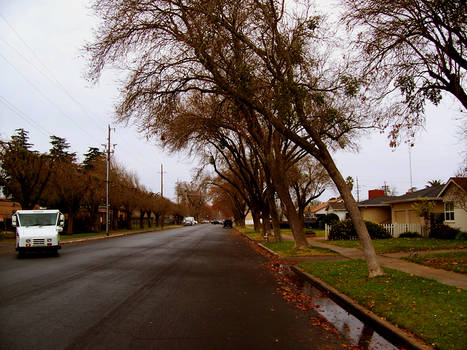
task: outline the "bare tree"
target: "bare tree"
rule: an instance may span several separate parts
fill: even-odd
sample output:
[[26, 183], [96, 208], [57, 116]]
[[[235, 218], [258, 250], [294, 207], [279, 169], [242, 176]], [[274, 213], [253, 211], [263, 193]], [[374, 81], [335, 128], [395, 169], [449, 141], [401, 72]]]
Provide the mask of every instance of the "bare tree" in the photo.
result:
[[245, 226], [245, 218], [249, 210], [246, 201], [243, 199], [243, 195], [239, 192], [237, 188], [233, 186], [228, 182], [220, 178], [217, 178], [212, 180], [212, 185], [210, 188], [210, 195], [212, 202], [213, 207], [217, 208], [225, 214], [225, 212], [232, 212], [236, 225], [243, 227]]
[[442, 92], [447, 92], [456, 98], [466, 110], [467, 106], [467, 94], [465, 89], [467, 37], [466, 33], [467, 23], [467, 8], [465, 0], [396, 0], [392, 1], [370, 0], [343, 0], [346, 10], [343, 17], [349, 28], [357, 30], [355, 42], [361, 50], [361, 58], [368, 72], [372, 71], [374, 81], [379, 80], [388, 87], [399, 88], [405, 98], [402, 103], [406, 105], [408, 114], [418, 115], [423, 114], [426, 99], [437, 105], [440, 101]]
[[384, 116], [373, 109], [371, 113], [363, 108], [369, 107], [359, 80], [331, 67], [338, 67], [321, 55], [324, 42], [318, 34], [319, 18], [310, 16], [308, 6], [302, 6], [288, 12], [285, 1], [240, 0], [235, 2], [224, 0], [202, 1], [161, 0], [149, 1], [96, 1], [95, 9], [103, 19], [94, 44], [87, 46], [91, 56], [90, 77], [97, 80], [105, 64], [120, 64], [132, 71], [123, 90], [123, 99], [117, 109], [121, 121], [127, 121], [134, 116], [149, 133], [158, 133], [156, 121], [172, 111], [175, 106], [186, 101], [195, 92], [225, 96], [233, 102], [257, 113], [274, 126], [277, 131], [317, 159], [325, 168], [341, 194], [361, 241], [371, 277], [382, 274], [372, 243], [355, 201], [331, 154], [334, 149], [348, 146], [356, 130], [374, 125], [373, 118]]
[[296, 201], [300, 216], [303, 220], [305, 208], [314, 200], [321, 196], [329, 185], [330, 186], [331, 182], [324, 168], [311, 157], [305, 157], [298, 162], [286, 175], [291, 179], [294, 200]]

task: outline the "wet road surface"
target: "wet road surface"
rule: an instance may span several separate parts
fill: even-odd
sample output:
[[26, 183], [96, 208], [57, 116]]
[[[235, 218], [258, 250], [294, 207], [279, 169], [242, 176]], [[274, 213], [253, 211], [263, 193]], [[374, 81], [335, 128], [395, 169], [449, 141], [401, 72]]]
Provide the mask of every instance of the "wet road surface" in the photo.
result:
[[345, 335], [339, 333], [331, 326], [316, 326], [317, 311], [300, 311], [292, 304], [286, 303], [279, 294], [274, 277], [263, 265], [265, 258], [258, 254], [237, 234], [218, 225], [198, 225], [178, 229], [142, 234], [63, 247], [59, 257], [39, 255], [18, 259], [13, 254], [0, 256], [0, 349], [285, 349], [336, 349], [347, 348]]

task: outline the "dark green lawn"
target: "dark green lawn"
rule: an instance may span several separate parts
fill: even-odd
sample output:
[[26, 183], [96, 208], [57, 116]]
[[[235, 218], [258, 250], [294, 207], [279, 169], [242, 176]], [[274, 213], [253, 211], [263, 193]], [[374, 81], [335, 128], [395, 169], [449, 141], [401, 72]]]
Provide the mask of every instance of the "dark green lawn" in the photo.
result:
[[415, 257], [412, 256], [408, 257], [404, 257], [403, 259], [427, 266], [446, 270], [464, 274], [467, 274], [467, 251], [462, 251], [460, 252], [438, 253], [433, 253], [419, 256]]
[[329, 249], [325, 249], [316, 247], [303, 249], [296, 249], [294, 241], [286, 241], [282, 242], [271, 242], [263, 243], [263, 245], [272, 250], [276, 252], [282, 257], [302, 257], [313, 256], [334, 255], [338, 255], [338, 254]]
[[333, 286], [359, 303], [390, 322], [408, 330], [436, 348], [444, 349], [465, 350], [467, 342], [467, 291], [448, 286], [437, 282], [390, 269], [384, 268], [386, 275], [369, 280], [367, 268], [365, 262], [361, 260], [352, 260], [340, 262], [323, 262], [303, 263], [299, 266]]
[[[467, 248], [467, 241], [463, 240], [445, 240], [430, 238], [392, 238], [390, 239], [378, 239], [372, 240], [377, 253], [387, 253], [409, 251], [431, 250], [442, 249], [452, 249]], [[345, 241], [324, 241], [327, 243], [343, 247], [356, 248], [360, 248], [360, 241]]]

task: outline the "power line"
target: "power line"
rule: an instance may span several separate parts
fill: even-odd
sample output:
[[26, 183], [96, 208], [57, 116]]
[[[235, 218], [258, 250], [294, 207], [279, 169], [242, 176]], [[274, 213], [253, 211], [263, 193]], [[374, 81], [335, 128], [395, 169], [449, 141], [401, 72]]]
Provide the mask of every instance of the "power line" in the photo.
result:
[[52, 134], [38, 123], [28, 116], [18, 108], [15, 106], [5, 98], [2, 96], [0, 96], [0, 102], [1, 102], [11, 111], [31, 125], [33, 127], [38, 129], [41, 133], [47, 137], [50, 137]]
[[[85, 116], [89, 118], [93, 123], [98, 122], [103, 126], [105, 125], [102, 120], [96, 117], [92, 117], [80, 101], [79, 102], [53, 74], [35, 51], [1, 13], [0, 14], [1, 18], [26, 48], [27, 48], [34, 58], [34, 60], [29, 59], [16, 47], [3, 39], [0, 39], [5, 45], [11, 49], [27, 63], [37, 71], [46, 79], [65, 93], [68, 98], [83, 111]], [[78, 128], [98, 143], [100, 142], [86, 130], [81, 127], [78, 122], [64, 111], [40, 88], [35, 84], [10, 61], [5, 56], [0, 53], [0, 56], [31, 86], [50, 104], [56, 108], [60, 113], [75, 124]], [[138, 153], [130, 153], [127, 151], [127, 147], [121, 147], [122, 151], [129, 156], [145, 167], [153, 167], [152, 163], [140, 157]], [[28, 117], [17, 109], [19, 111], [14, 111], [15, 107], [10, 104], [10, 106], [7, 105], [8, 101], [5, 102], [1, 101], [11, 110], [21, 118], [30, 124], [34, 123], [33, 119]], [[126, 144], [128, 144], [127, 138], [121, 135], [120, 136], [121, 140]], [[38, 125], [38, 128], [43, 130], [48, 131]], [[33, 62], [37, 62], [41, 67], [40, 67]], [[53, 133], [50, 133], [45, 136], [49, 136]]]
[[48, 80], [54, 84], [66, 94], [84, 113], [93, 123], [97, 121], [103, 124], [101, 125], [105, 127], [105, 123], [97, 117], [92, 117], [86, 109], [66, 88], [53, 74], [48, 68], [46, 64], [43, 63], [41, 59], [26, 41], [22, 37], [0, 12], [0, 16], [7, 25], [23, 44], [32, 54], [37, 62], [47, 71], [49, 75], [46, 74], [32, 62], [25, 57], [20, 51], [10, 44], [3, 39], [1, 39], [4, 43], [15, 51], [15, 52], [40, 73]]
[[[92, 122], [96, 122], [96, 118], [91, 117], [84, 106], [76, 99], [72, 96], [60, 81], [58, 81], [36, 53], [0, 12], [0, 16], [3, 20], [15, 34], [24, 45], [32, 53], [35, 58], [40, 64], [49, 74], [48, 75], [41, 69], [27, 58], [15, 47], [4, 40], [0, 39], [9, 47], [15, 51], [20, 57], [33, 67], [44, 77], [50, 82], [58, 86], [84, 113]], [[5, 58], [7, 57], [2, 56], [26, 81], [42, 95], [46, 100], [57, 108], [60, 112], [66, 116], [65, 112], [59, 107], [55, 104], [36, 86], [26, 77], [10, 62]], [[147, 166], [147, 162], [143, 159], [137, 156], [142, 165]], [[136, 154], [130, 154], [126, 152], [126, 148], [123, 148], [124, 152], [134, 158]], [[126, 138], [120, 135], [120, 136], [125, 143]], [[83, 128], [82, 130], [86, 133], [92, 137], [94, 137], [88, 133]], [[97, 119], [100, 123], [104, 123], [101, 120]]]
[[73, 118], [68, 115], [54, 102], [38, 87], [27, 77], [8, 60], [4, 55], [0, 53], [0, 57], [4, 59], [17, 73], [21, 75], [21, 77], [39, 93], [42, 97], [43, 98], [53, 106], [64, 116], [71, 121], [82, 131], [90, 137], [95, 139], [96, 142], [99, 142], [96, 138], [87, 131], [80, 126]]

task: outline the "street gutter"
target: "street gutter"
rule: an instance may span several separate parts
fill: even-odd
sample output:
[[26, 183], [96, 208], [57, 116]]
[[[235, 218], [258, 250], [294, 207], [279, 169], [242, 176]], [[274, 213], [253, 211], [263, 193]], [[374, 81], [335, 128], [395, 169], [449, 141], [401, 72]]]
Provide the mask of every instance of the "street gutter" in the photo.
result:
[[[295, 265], [291, 265], [291, 270], [304, 281], [309, 283], [324, 293], [338, 305], [364, 323], [369, 325], [378, 333], [390, 341], [395, 345], [404, 347], [405, 349], [418, 350], [430, 350], [434, 348], [423, 342], [415, 338], [409, 333], [395, 326], [391, 323], [381, 318], [369, 310], [363, 307], [354, 300], [342, 293], [332, 286]], [[258, 246], [272, 255], [287, 261], [287, 258], [282, 257], [276, 252], [242, 234], [243, 236], [247, 237], [250, 241], [255, 242]]]
[[325, 293], [330, 299], [364, 323], [370, 325], [374, 330], [397, 346], [398, 345], [404, 347], [405, 349], [424, 350], [433, 349], [432, 347], [414, 338], [407, 332], [394, 326], [394, 325], [378, 316], [371, 311], [363, 307], [353, 300], [330, 285], [300, 268], [292, 264], [291, 270], [304, 280], [308, 282], [318, 289]]

